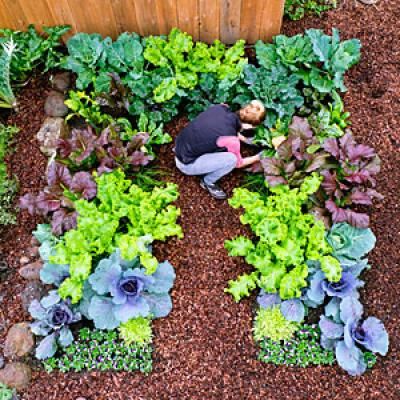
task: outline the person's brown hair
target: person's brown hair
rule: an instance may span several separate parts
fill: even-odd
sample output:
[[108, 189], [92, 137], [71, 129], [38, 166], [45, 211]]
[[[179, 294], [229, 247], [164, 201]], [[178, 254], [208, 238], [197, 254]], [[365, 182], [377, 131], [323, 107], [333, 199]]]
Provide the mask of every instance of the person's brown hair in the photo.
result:
[[238, 113], [240, 119], [243, 123], [247, 123], [253, 125], [258, 125], [262, 123], [265, 117], [266, 113], [264, 105], [258, 100], [254, 100], [239, 110]]

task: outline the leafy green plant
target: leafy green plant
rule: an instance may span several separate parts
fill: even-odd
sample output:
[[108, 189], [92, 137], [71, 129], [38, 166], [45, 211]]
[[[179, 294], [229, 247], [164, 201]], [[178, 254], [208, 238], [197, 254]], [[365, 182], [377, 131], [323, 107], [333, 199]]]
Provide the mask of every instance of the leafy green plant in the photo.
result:
[[135, 33], [129, 33], [125, 32], [118, 37], [116, 41], [112, 41], [110, 37], [103, 39], [100, 34], [79, 33], [70, 38], [67, 43], [68, 55], [64, 60], [62, 64], [63, 68], [68, 69], [78, 74], [76, 85], [79, 90], [85, 90], [92, 85], [96, 93], [109, 92], [111, 87], [112, 77], [109, 73], [118, 73], [122, 78], [133, 79], [137, 79], [142, 75], [144, 66], [143, 49], [139, 36]]
[[306, 15], [311, 14], [317, 15], [319, 17], [322, 13], [330, 10], [337, 7], [337, 0], [285, 0], [285, 8], [284, 10], [285, 16], [292, 20], [298, 20], [303, 19]]
[[259, 241], [254, 242], [250, 239], [242, 236], [224, 242], [230, 256], [243, 256], [247, 262], [255, 267], [256, 271], [250, 274], [241, 275], [238, 279], [229, 282], [229, 288], [225, 290], [233, 296], [236, 302], [247, 295], [258, 286], [268, 293], [278, 293], [283, 300], [300, 297], [302, 288], [307, 287], [308, 268], [306, 262], [310, 260], [318, 260], [324, 263], [324, 268], [332, 281], [340, 280], [340, 263], [328, 255], [333, 251], [325, 240], [325, 229], [323, 223], [310, 214], [304, 214], [302, 208], [312, 194], [317, 191], [322, 179], [315, 174], [306, 178], [299, 189], [290, 190], [288, 186], [282, 185], [269, 188], [271, 195], [265, 196], [240, 188], [234, 190], [234, 194], [228, 203], [235, 208], [244, 207], [245, 213], [239, 218], [243, 224], [249, 224]]
[[2, 43], [3, 50], [0, 54], [0, 108], [11, 108], [16, 107], [16, 99], [11, 86], [10, 73], [10, 66], [16, 49], [16, 45], [14, 43], [12, 39], [8, 42]]
[[192, 37], [176, 28], [169, 33], [168, 38], [151, 36], [145, 39], [145, 43], [144, 58], [153, 65], [166, 72], [167, 76], [162, 81], [153, 91], [155, 103], [160, 103], [164, 102], [172, 98], [181, 91], [190, 90], [196, 87], [198, 83], [198, 73], [213, 73], [219, 81], [225, 78], [234, 79], [241, 73], [243, 66], [248, 62], [244, 57], [244, 41], [240, 40], [227, 50], [223, 44], [217, 40], [210, 46], [204, 43], [198, 42], [194, 45]]
[[0, 400], [12, 400], [14, 395], [15, 391], [11, 389], [6, 385], [0, 382]]
[[181, 227], [175, 223], [181, 211], [169, 204], [177, 199], [178, 193], [176, 185], [168, 184], [164, 187], [156, 187], [150, 192], [146, 192], [125, 178], [125, 174], [121, 170], [116, 170], [111, 173], [104, 174], [97, 178], [97, 197], [92, 203], [82, 199], [75, 202], [75, 206], [78, 214], [77, 228], [67, 232], [56, 247], [56, 254], [49, 259], [53, 264], [70, 265], [70, 276], [60, 287], [59, 292], [63, 298], [71, 297], [74, 304], [82, 298], [83, 283], [89, 277], [94, 263], [105, 255], [113, 253], [116, 248], [120, 248], [122, 258], [126, 260], [132, 260], [139, 255], [141, 265], [146, 269], [148, 274], [154, 273], [158, 265], [157, 259], [151, 255], [148, 246], [155, 240], [164, 240], [171, 236], [183, 237]]
[[119, 326], [120, 338], [124, 340], [125, 343], [129, 345], [133, 343], [146, 344], [152, 342], [152, 336], [151, 319], [142, 317], [138, 317], [129, 320]]
[[116, 331], [109, 331], [91, 330], [87, 328], [83, 328], [79, 332], [78, 338], [69, 346], [64, 349], [60, 349], [56, 355], [43, 361], [44, 368], [48, 373], [57, 370], [64, 372], [74, 371], [76, 372], [97, 370], [104, 371], [110, 370], [131, 372], [138, 371], [148, 375], [152, 370], [152, 348], [150, 343], [141, 343], [135, 342], [127, 343], [118, 339], [118, 335]]
[[291, 120], [295, 112], [303, 107], [306, 100], [304, 89], [309, 88], [313, 90], [306, 95], [311, 97], [313, 92], [325, 94], [324, 101], [332, 101], [334, 90], [347, 91], [344, 82], [344, 73], [360, 60], [360, 42], [356, 39], [341, 41], [338, 29], [332, 29], [332, 36], [326, 35], [319, 29], [308, 29], [304, 35], [298, 35], [290, 37], [283, 35], [276, 36], [272, 44], [259, 41], [255, 45], [257, 59], [260, 67], [250, 66], [246, 67], [245, 76], [245, 83], [251, 86], [244, 91], [241, 101], [245, 103], [251, 97], [255, 97], [265, 103], [267, 111], [267, 117], [264, 124], [270, 128], [274, 126], [278, 119]]
[[43, 66], [46, 72], [50, 69], [59, 67], [63, 54], [61, 51], [62, 45], [60, 41], [61, 37], [70, 30], [70, 26], [65, 25], [50, 27], [43, 27], [44, 35], [38, 33], [33, 25], [30, 25], [26, 31], [16, 31], [8, 29], [0, 29], [0, 44], [12, 39], [17, 47], [16, 57], [13, 58], [11, 64], [11, 81], [25, 81], [33, 70], [39, 66]]
[[297, 323], [289, 321], [282, 315], [282, 313], [278, 307], [274, 307], [270, 308], [258, 308], [254, 321], [253, 333], [255, 340], [259, 341], [265, 338], [271, 338], [273, 341], [286, 340], [290, 339], [299, 327]]
[[16, 127], [12, 126], [6, 126], [0, 123], [0, 225], [5, 225], [15, 223], [15, 216], [12, 208], [14, 197], [17, 191], [17, 182], [13, 179], [9, 179], [7, 171], [7, 167], [4, 160], [6, 155], [10, 152], [13, 134], [14, 135], [20, 130]]
[[94, 128], [101, 129], [106, 127], [114, 122], [114, 118], [110, 115], [102, 111], [100, 105], [94, 98], [94, 96], [89, 95], [82, 91], [70, 91], [69, 96], [65, 102], [67, 106], [71, 111], [66, 118], [66, 121], [70, 120], [74, 116], [82, 118]]

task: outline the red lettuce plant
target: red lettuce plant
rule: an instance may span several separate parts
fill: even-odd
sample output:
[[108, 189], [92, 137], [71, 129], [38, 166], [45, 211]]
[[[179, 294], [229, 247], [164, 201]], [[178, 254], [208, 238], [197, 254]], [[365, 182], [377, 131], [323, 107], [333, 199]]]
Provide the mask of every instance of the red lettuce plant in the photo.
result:
[[36, 195], [29, 193], [20, 198], [19, 205], [21, 209], [27, 209], [30, 214], [34, 215], [51, 216], [51, 220], [52, 232], [56, 235], [60, 235], [65, 231], [69, 230], [76, 227], [76, 218], [77, 216], [74, 205], [74, 201], [80, 198], [89, 200], [95, 197], [97, 192], [97, 186], [90, 173], [83, 171], [72, 174], [66, 166], [57, 162], [53, 162], [48, 166], [47, 177], [47, 185], [40, 193]]
[[121, 140], [117, 131], [114, 126], [110, 126], [105, 129], [98, 136], [92, 127], [89, 126], [83, 129], [73, 129], [70, 136], [59, 140], [57, 151], [59, 161], [73, 168], [97, 169], [97, 173], [110, 172], [116, 168], [121, 168], [124, 170], [138, 170], [140, 166], [146, 165], [154, 158], [147, 153], [145, 146], [149, 139], [149, 135], [145, 132], [134, 135], [127, 143]]
[[286, 140], [281, 143], [277, 149], [277, 153], [275, 157], [271, 157], [263, 158], [260, 163], [266, 180], [270, 186], [275, 186], [278, 184], [287, 184], [292, 187], [296, 187], [300, 186], [306, 177], [311, 173], [328, 167], [327, 159], [331, 156], [321, 148], [318, 138], [313, 133], [306, 118], [294, 117], [289, 128], [289, 134]]
[[280, 184], [286, 184], [292, 187], [299, 187], [307, 176], [313, 172], [317, 172], [323, 176], [321, 187], [314, 199], [319, 206], [317, 215], [325, 216], [320, 207], [325, 207], [326, 211], [330, 214], [333, 223], [346, 222], [356, 227], [365, 228], [369, 226], [369, 218], [367, 214], [349, 209], [354, 205], [371, 205], [374, 198], [381, 199], [382, 197], [374, 188], [376, 184], [375, 177], [380, 168], [380, 161], [373, 148], [362, 144], [357, 144], [350, 132], [339, 139], [335, 138], [326, 139], [322, 144], [310, 127], [306, 118], [294, 117], [289, 129], [289, 136], [278, 146], [275, 156], [262, 158], [258, 167], [252, 169], [253, 173], [263, 171], [266, 180], [271, 187]]
[[352, 205], [371, 205], [374, 198], [380, 199], [384, 198], [375, 189], [376, 182], [375, 177], [380, 169], [380, 160], [372, 147], [361, 144], [357, 144], [350, 132], [346, 133], [342, 138], [338, 139], [331, 138], [326, 140], [323, 145], [324, 150], [334, 158], [337, 164], [336, 168], [329, 170], [324, 170], [320, 173], [324, 178], [321, 186], [325, 193], [327, 198], [325, 206], [332, 215], [332, 219], [333, 223], [346, 222], [358, 228], [366, 228], [369, 224], [369, 218], [367, 214], [351, 210], [348, 207]]

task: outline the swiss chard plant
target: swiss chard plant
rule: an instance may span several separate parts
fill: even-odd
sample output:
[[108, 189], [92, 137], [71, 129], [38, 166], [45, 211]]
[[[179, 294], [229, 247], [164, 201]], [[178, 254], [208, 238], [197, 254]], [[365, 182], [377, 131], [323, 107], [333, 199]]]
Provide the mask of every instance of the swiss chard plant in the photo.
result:
[[17, 50], [17, 56], [12, 59], [10, 70], [11, 72], [11, 81], [25, 81], [33, 70], [42, 65], [45, 71], [59, 67], [61, 60], [64, 56], [61, 50], [62, 46], [61, 40], [62, 36], [70, 30], [70, 26], [65, 25], [50, 27], [43, 27], [43, 34], [39, 34], [33, 25], [30, 25], [26, 31], [16, 31], [9, 29], [0, 29], [0, 44], [11, 40], [16, 44]]
[[11, 84], [10, 68], [12, 60], [15, 54], [16, 46], [12, 39], [9, 41], [1, 44], [3, 50], [0, 54], [0, 108], [11, 108], [16, 107], [16, 100]]
[[174, 236], [182, 237], [182, 229], [176, 222], [180, 212], [176, 207], [169, 204], [177, 199], [178, 193], [176, 185], [168, 184], [164, 187], [158, 187], [149, 192], [144, 191], [125, 177], [124, 173], [120, 170], [115, 170], [111, 173], [103, 174], [96, 179], [97, 187], [97, 197], [91, 202], [84, 199], [75, 201], [74, 205], [78, 215], [76, 228], [68, 231], [57, 244], [55, 248], [55, 255], [50, 256], [50, 263], [57, 265], [69, 265], [69, 277], [60, 285], [59, 292], [63, 299], [71, 298], [73, 303], [77, 303], [83, 296], [83, 283], [88, 279], [99, 259], [114, 252], [119, 247], [122, 259], [130, 261], [139, 256], [140, 263], [149, 275], [155, 272], [158, 266], [158, 261], [151, 253], [149, 246], [155, 240], [165, 240], [169, 237]]
[[307, 177], [299, 189], [290, 189], [284, 185], [269, 188], [271, 194], [265, 197], [257, 193], [251, 192], [246, 189], [235, 189], [233, 198], [229, 200], [230, 205], [235, 208], [244, 207], [245, 213], [240, 217], [242, 224], [249, 224], [258, 240], [254, 243], [251, 239], [241, 236], [232, 240], [226, 241], [225, 245], [231, 256], [244, 256], [247, 263], [253, 265], [256, 269], [253, 273], [240, 276], [237, 280], [230, 281], [227, 292], [232, 294], [236, 302], [247, 295], [258, 286], [268, 293], [278, 293], [283, 300], [300, 297], [303, 288], [307, 286], [308, 269], [307, 260], [321, 261], [321, 267], [333, 283], [341, 279], [341, 269], [339, 261], [330, 256], [332, 250], [325, 238], [325, 229], [323, 223], [310, 214], [304, 214], [302, 208], [312, 194], [318, 190], [321, 180], [316, 174], [311, 177]]

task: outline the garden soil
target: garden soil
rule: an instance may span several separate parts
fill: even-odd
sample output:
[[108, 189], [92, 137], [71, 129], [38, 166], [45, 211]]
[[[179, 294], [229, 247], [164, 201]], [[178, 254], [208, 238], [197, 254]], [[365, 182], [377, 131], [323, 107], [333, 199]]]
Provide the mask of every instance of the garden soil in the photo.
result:
[[[211, 199], [199, 186], [196, 178], [182, 176], [174, 167], [172, 145], [162, 147], [159, 164], [169, 173], [167, 179], [179, 184], [181, 195], [177, 203], [182, 211], [180, 222], [186, 235], [183, 239], [155, 245], [156, 256], [161, 260], [168, 259], [176, 268], [177, 277], [172, 293], [174, 308], [169, 317], [154, 322], [154, 372], [148, 376], [124, 373], [56, 373], [34, 372], [32, 384], [21, 396], [25, 400], [73, 400], [81, 396], [89, 400], [156, 400], [211, 399], [326, 400], [396, 400], [400, 399], [400, 312], [398, 292], [400, 228], [399, 224], [400, 160], [400, 5], [397, 0], [380, 1], [375, 5], [367, 6], [355, 0], [344, 0], [338, 9], [324, 15], [322, 19], [310, 18], [300, 22], [284, 22], [283, 33], [290, 34], [301, 33], [307, 28], [340, 29], [344, 38], [358, 37], [363, 43], [363, 57], [361, 63], [350, 71], [347, 78], [348, 91], [344, 98], [347, 110], [351, 112], [352, 128], [356, 137], [364, 143], [374, 146], [382, 160], [382, 171], [378, 179], [378, 188], [386, 198], [373, 208], [371, 226], [377, 237], [377, 245], [370, 258], [372, 269], [364, 274], [366, 284], [361, 294], [366, 313], [382, 319], [388, 329], [391, 341], [389, 354], [378, 362], [374, 369], [361, 377], [353, 378], [336, 366], [307, 368], [277, 367], [257, 361], [257, 350], [252, 339], [252, 320], [254, 297], [237, 304], [224, 291], [228, 281], [250, 270], [240, 258], [228, 258], [223, 240], [248, 232], [239, 222], [240, 211], [231, 209], [227, 203]], [[19, 179], [22, 194], [42, 187], [46, 161], [39, 151], [35, 136], [44, 117], [42, 109], [47, 77], [34, 80], [21, 92], [21, 112], [8, 120], [22, 128], [17, 138], [17, 151], [9, 158], [9, 166]], [[18, 261], [29, 244], [32, 230], [38, 221], [23, 212], [18, 216], [18, 225], [2, 232], [0, 249], [13, 269], [1, 286], [0, 339], [12, 324], [28, 318], [22, 309], [19, 296], [24, 286], [17, 273]], [[224, 188], [230, 193], [243, 177], [239, 172], [222, 181]], [[183, 118], [168, 126], [174, 137], [187, 121]]]

